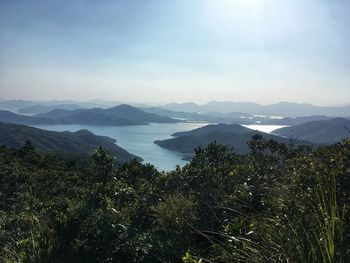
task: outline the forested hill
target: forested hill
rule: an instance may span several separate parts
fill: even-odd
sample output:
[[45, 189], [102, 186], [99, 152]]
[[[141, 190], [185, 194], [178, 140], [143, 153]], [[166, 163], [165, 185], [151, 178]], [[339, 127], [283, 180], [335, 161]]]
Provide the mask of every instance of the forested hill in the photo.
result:
[[290, 147], [275, 141], [268, 141], [255, 137], [249, 142], [250, 154], [238, 155], [223, 145], [211, 144], [206, 148], [199, 149], [191, 162], [184, 167], [166, 173], [157, 171], [153, 166], [132, 162], [115, 167], [113, 158], [100, 148], [91, 155], [91, 166], [80, 166], [55, 156], [36, 153], [29, 146], [16, 150], [0, 146], [0, 262], [11, 262], [96, 263], [101, 262], [130, 263], [140, 262], [151, 263], [175, 262], [196, 263], [269, 262], [273, 263], [296, 262], [350, 262], [350, 177], [350, 140], [345, 140], [334, 145], [315, 149]]
[[206, 135], [213, 132], [226, 132], [239, 134], [252, 132], [252, 130], [241, 125], [237, 124], [212, 124], [188, 131], [182, 132], [177, 132], [171, 135], [175, 137], [186, 136], [197, 136]]
[[52, 124], [72, 124], [93, 125], [114, 126], [145, 125], [151, 123], [176, 123], [181, 121], [140, 110], [137, 108], [126, 104], [122, 104], [111, 108], [104, 109], [100, 108], [67, 110], [65, 109], [54, 109], [48, 112], [37, 114], [33, 116], [21, 115], [8, 111], [0, 110], [0, 122], [4, 122], [11, 123], [29, 125]]
[[142, 160], [142, 158], [131, 154], [114, 143], [117, 141], [108, 137], [96, 135], [87, 130], [82, 130], [75, 132], [60, 132], [48, 131], [27, 126], [5, 123], [0, 123], [0, 145], [4, 145], [15, 148], [20, 148], [26, 141], [30, 141], [37, 150], [44, 152], [65, 152], [75, 154], [80, 154], [87, 155], [94, 151], [97, 147], [102, 146], [106, 148], [120, 162], [128, 161], [133, 159]]
[[334, 118], [327, 120], [310, 122], [290, 127], [283, 128], [275, 130], [274, 133], [275, 134], [286, 137], [301, 138], [299, 139], [307, 140], [318, 143], [334, 143], [343, 139], [350, 137], [350, 120], [342, 118]]
[[18, 109], [18, 113], [25, 114], [34, 114], [45, 113], [56, 109], [73, 110], [82, 108], [82, 107], [76, 104], [58, 104], [47, 106], [49, 105], [43, 105], [37, 104], [35, 105], [26, 107]]
[[[292, 142], [289, 138], [285, 138], [271, 134], [253, 130], [236, 124], [217, 124], [213, 125], [208, 125], [200, 128], [185, 132], [174, 133], [175, 138], [160, 140], [156, 140], [154, 143], [164, 148], [190, 155], [194, 153], [194, 149], [201, 147], [206, 147], [210, 142], [216, 141], [217, 143], [233, 147], [235, 152], [243, 154], [249, 152], [248, 141], [255, 135], [261, 136], [265, 139], [271, 140], [270, 139], [287, 144]], [[294, 140], [292, 143], [308, 145], [312, 145], [311, 142], [304, 140]]]
[[11, 123], [27, 125], [31, 125], [48, 124], [54, 124], [58, 123], [54, 119], [42, 117], [38, 116], [38, 117], [29, 116], [17, 114], [6, 110], [0, 110], [0, 122]]
[[176, 123], [180, 121], [167, 117], [161, 116], [154, 114], [145, 112], [134, 107], [126, 104], [122, 104], [111, 108], [105, 109], [96, 108], [94, 109], [79, 109], [71, 111], [59, 109], [36, 115], [38, 117], [56, 120], [57, 122], [68, 123], [82, 124], [91, 125], [107, 125], [116, 126], [137, 125], [141, 125], [151, 123]]

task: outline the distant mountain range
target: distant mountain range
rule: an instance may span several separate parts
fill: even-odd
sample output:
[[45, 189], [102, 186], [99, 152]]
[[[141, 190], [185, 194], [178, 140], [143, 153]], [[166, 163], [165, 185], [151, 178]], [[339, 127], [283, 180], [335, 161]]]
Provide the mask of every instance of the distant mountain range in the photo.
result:
[[[214, 141], [221, 144], [232, 146], [237, 153], [245, 153], [250, 152], [247, 143], [256, 134], [260, 134], [266, 139], [273, 139], [279, 142], [290, 144], [290, 139], [274, 135], [252, 130], [236, 124], [219, 124], [217, 125], [209, 125], [186, 132], [174, 133], [175, 138], [159, 141], [155, 141], [156, 144], [164, 148], [180, 152], [188, 155], [193, 153], [195, 148], [202, 147], [206, 147], [210, 143]], [[297, 140], [296, 144], [312, 144], [307, 141]]]
[[38, 103], [34, 101], [22, 100], [4, 100], [0, 101], [0, 109], [5, 110], [16, 111], [19, 109], [26, 107], [33, 106], [37, 104]]
[[[268, 105], [262, 105], [257, 103], [249, 102], [217, 101], [213, 101], [200, 105], [192, 102], [184, 103], [172, 103], [157, 107], [153, 107], [142, 104], [132, 104], [136, 107], [149, 108], [144, 110], [153, 113], [165, 116], [169, 116], [170, 112], [162, 114], [155, 108], [161, 108], [164, 110], [186, 113], [198, 113], [211, 116], [215, 113], [230, 113], [234, 112], [255, 115], [282, 116], [283, 117], [294, 117], [320, 115], [335, 117], [350, 117], [350, 105], [346, 106], [319, 106], [303, 103], [296, 103], [284, 102]], [[40, 101], [18, 100], [0, 100], [0, 109], [9, 110], [16, 112], [22, 111], [22, 113], [31, 114], [30, 112], [37, 113], [41, 113], [46, 112], [46, 108], [27, 109], [25, 108], [39, 105], [48, 107], [55, 106], [55, 108], [66, 109], [61, 105], [75, 105], [84, 108], [107, 108], [116, 105], [122, 104], [122, 102], [114, 102], [101, 100], [97, 100], [82, 102], [67, 100]], [[188, 118], [189, 115], [179, 114], [176, 116], [188, 116], [186, 117], [173, 117], [176, 118]]]
[[0, 121], [4, 122], [31, 125], [48, 124], [73, 124], [96, 125], [116, 126], [139, 125], [144, 125], [150, 123], [176, 123], [181, 121], [166, 117], [154, 114], [145, 112], [129, 105], [122, 104], [111, 108], [105, 109], [98, 108], [90, 109], [79, 109], [73, 110], [55, 109], [46, 113], [42, 113], [32, 116], [26, 116], [17, 114], [7, 111], [0, 111]]
[[124, 162], [134, 159], [142, 162], [142, 158], [131, 154], [115, 144], [116, 140], [108, 137], [95, 135], [87, 130], [82, 130], [75, 132], [60, 132], [48, 131], [22, 125], [3, 123], [0, 122], [0, 145], [5, 145], [9, 147], [16, 148], [22, 147], [27, 140], [30, 140], [37, 150], [45, 152], [67, 152], [69, 153], [86, 155], [90, 153], [100, 146], [104, 147], [109, 150], [112, 155], [117, 158], [117, 161]]
[[63, 104], [51, 105], [49, 106], [37, 104], [38, 105], [29, 106], [22, 108], [18, 109], [17, 112], [23, 114], [27, 114], [31, 115], [35, 114], [44, 113], [57, 109], [72, 110], [79, 109], [83, 108], [81, 106], [74, 104]]
[[325, 107], [317, 106], [309, 104], [304, 104], [284, 102], [276, 103], [278, 104], [265, 105], [249, 102], [230, 102], [232, 101], [224, 102], [213, 101], [202, 105], [200, 105], [193, 103], [170, 103], [161, 107], [168, 110], [200, 113], [207, 114], [211, 112], [221, 113], [240, 112], [255, 115], [261, 115], [293, 117], [316, 115], [321, 115], [341, 117], [346, 117], [350, 116], [350, 106], [336, 107], [329, 106]]
[[183, 119], [198, 120], [196, 121], [203, 120], [207, 120], [205, 119], [212, 117], [210, 116], [204, 115], [199, 113], [195, 113], [179, 111], [168, 110], [161, 107], [139, 107], [139, 109], [149, 113], [157, 114], [158, 115], [173, 118]]
[[59, 122], [68, 123], [82, 124], [93, 125], [108, 125], [115, 126], [138, 125], [142, 125], [150, 123], [176, 123], [180, 121], [166, 117], [165, 117], [150, 113], [145, 112], [135, 107], [126, 104], [122, 104], [111, 108], [105, 109], [96, 108], [92, 109], [80, 109], [72, 111], [62, 110], [54, 110], [49, 112], [36, 115], [34, 116], [49, 119], [53, 119]]
[[165, 109], [161, 107], [142, 107], [141, 110], [163, 116], [190, 121], [201, 121], [211, 123], [227, 123], [248, 124], [252, 124], [256, 122], [256, 118], [252, 115], [244, 113], [233, 112], [229, 113], [216, 113], [212, 112], [205, 114], [193, 112], [176, 111]]
[[273, 116], [259, 115], [253, 115], [245, 113], [237, 112], [222, 113], [214, 112], [209, 112], [205, 114], [198, 113], [180, 112], [169, 110], [159, 107], [144, 107], [142, 108], [138, 108], [144, 111], [172, 118], [182, 119], [190, 121], [202, 121], [210, 123], [242, 124], [243, 125], [255, 124], [266, 125], [284, 125], [293, 126], [312, 121], [327, 120], [334, 118], [334, 117], [319, 115], [296, 117], [290, 117], [278, 118]]
[[336, 118], [327, 120], [319, 121], [315, 121], [302, 124], [290, 127], [283, 128], [273, 131], [273, 133], [280, 136], [297, 138], [299, 139], [306, 140], [318, 143], [334, 143], [339, 141], [345, 138], [350, 137], [350, 120], [342, 118]]
[[[81, 108], [107, 108], [116, 105], [123, 104], [120, 102], [113, 102], [100, 100], [86, 101], [82, 102], [78, 101], [66, 100], [59, 100], [43, 101], [21, 100], [0, 100], [0, 109], [5, 110], [9, 110], [11, 111], [20, 113], [19, 111], [28, 107], [45, 106], [55, 106], [55, 108], [62, 108], [62, 105], [75, 105]], [[41, 113], [41, 111], [40, 111], [36, 113]], [[39, 109], [41, 108], [36, 108]], [[21, 112], [24, 113], [26, 112]]]
[[49, 119], [41, 117], [35, 117], [31, 116], [21, 115], [8, 111], [4, 110], [0, 110], [0, 122], [11, 123], [27, 125], [31, 125], [50, 124], [57, 124], [56, 120], [52, 119]]
[[312, 116], [308, 116], [298, 117], [292, 118], [288, 117], [280, 119], [264, 119], [260, 120], [259, 124], [268, 125], [284, 125], [293, 126], [298, 125], [309, 122], [316, 121], [321, 121], [326, 120], [333, 119], [333, 117], [319, 115], [316, 115]]

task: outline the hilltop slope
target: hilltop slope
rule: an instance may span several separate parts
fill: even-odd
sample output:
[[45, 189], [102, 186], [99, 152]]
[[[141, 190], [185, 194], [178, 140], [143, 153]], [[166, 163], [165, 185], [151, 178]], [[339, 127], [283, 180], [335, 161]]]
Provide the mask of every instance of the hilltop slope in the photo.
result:
[[[290, 143], [290, 139], [262, 132], [249, 129], [239, 125], [231, 124], [233, 125], [220, 124], [216, 125], [209, 125], [186, 132], [182, 132], [173, 134], [174, 138], [153, 142], [164, 148], [180, 152], [184, 154], [193, 154], [195, 148], [202, 147], [206, 147], [210, 143], [215, 141], [220, 144], [231, 146], [234, 148], [235, 152], [243, 154], [249, 152], [248, 143], [254, 135], [258, 134], [263, 136], [266, 139], [273, 139], [279, 142], [288, 144]], [[297, 141], [294, 143], [303, 144], [311, 144], [310, 142], [304, 141]]]
[[302, 103], [279, 102], [279, 103], [269, 105], [265, 105], [249, 102], [218, 101], [212, 101], [202, 105], [200, 105], [193, 103], [173, 103], [161, 106], [162, 108], [175, 111], [198, 112], [204, 113], [213, 112], [223, 113], [236, 112], [243, 112], [249, 114], [284, 116], [294, 117], [301, 116], [321, 115], [346, 117], [350, 116], [350, 105], [346, 106], [329, 106], [325, 107]]
[[0, 145], [5, 145], [9, 147], [16, 148], [22, 147], [27, 140], [30, 140], [37, 150], [44, 152], [66, 152], [76, 154], [89, 154], [97, 148], [101, 146], [109, 150], [112, 155], [120, 162], [125, 162], [134, 159], [141, 161], [142, 158], [131, 154], [122, 148], [115, 144], [116, 140], [108, 137], [96, 135], [87, 130], [80, 130], [76, 132], [60, 132], [48, 131], [36, 128], [21, 125], [5, 123], [0, 123]]
[[139, 125], [144, 125], [150, 123], [175, 123], [180, 121], [165, 117], [154, 114], [145, 112], [134, 107], [126, 104], [122, 104], [111, 108], [105, 109], [98, 108], [90, 109], [79, 109], [71, 111], [60, 109], [56, 109], [49, 112], [36, 115], [38, 117], [52, 119], [56, 120], [57, 122], [92, 125], [107, 125], [116, 126]]
[[29, 106], [22, 108], [18, 110], [18, 113], [25, 114], [34, 114], [45, 113], [56, 109], [73, 110], [82, 108], [81, 106], [74, 104], [65, 104], [49, 105], [51, 106], [36, 104], [38, 105]]
[[297, 138], [319, 143], [333, 143], [345, 138], [350, 137], [350, 120], [342, 118], [334, 118], [329, 120], [319, 121], [315, 121], [302, 124], [290, 127], [283, 128], [273, 131], [273, 133], [281, 136]]
[[8, 111], [4, 110], [0, 110], [0, 122], [13, 123], [18, 124], [29, 125], [48, 124], [56, 124], [57, 122], [56, 120], [48, 118], [37, 116], [37, 117], [21, 115]]

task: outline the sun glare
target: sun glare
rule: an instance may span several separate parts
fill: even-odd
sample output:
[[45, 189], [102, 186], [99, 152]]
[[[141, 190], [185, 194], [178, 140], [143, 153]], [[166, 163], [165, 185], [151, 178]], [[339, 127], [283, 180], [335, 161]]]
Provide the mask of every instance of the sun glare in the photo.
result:
[[227, 32], [234, 24], [235, 26], [239, 25], [243, 26], [247, 28], [259, 28], [261, 19], [264, 15], [265, 9], [270, 7], [269, 3], [272, 0], [207, 0], [204, 10], [204, 14], [205, 20], [210, 21], [209, 27], [213, 27], [216, 31], [220, 31]]

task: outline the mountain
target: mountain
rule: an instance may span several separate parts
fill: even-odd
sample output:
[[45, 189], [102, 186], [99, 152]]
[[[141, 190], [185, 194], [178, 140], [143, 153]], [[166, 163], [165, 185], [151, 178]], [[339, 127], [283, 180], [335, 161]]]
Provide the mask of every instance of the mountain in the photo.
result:
[[122, 104], [121, 102], [98, 100], [84, 101], [62, 100], [39, 101], [23, 100], [0, 100], [0, 109], [9, 110], [14, 112], [18, 112], [19, 110], [24, 108], [38, 105], [52, 107], [50, 106], [65, 105], [76, 105], [80, 107], [81, 108], [107, 108], [116, 105]]
[[165, 117], [145, 112], [128, 105], [120, 105], [115, 107], [107, 109], [96, 108], [92, 109], [77, 109], [72, 111], [63, 109], [55, 109], [46, 113], [42, 113], [32, 116], [21, 115], [8, 111], [0, 110], [0, 122], [4, 122], [29, 125], [52, 124], [74, 124], [97, 125], [117, 126], [138, 125], [144, 125], [150, 123], [176, 123], [180, 121]]
[[[262, 105], [257, 103], [249, 102], [217, 101], [213, 101], [200, 105], [192, 102], [182, 103], [172, 103], [164, 105], [160, 108], [177, 112], [195, 113], [199, 113], [207, 115], [213, 115], [209, 113], [222, 113], [241, 112], [253, 115], [262, 115], [291, 117], [295, 117], [317, 115], [321, 115], [337, 117], [346, 117], [350, 116], [350, 106], [331, 106], [325, 107], [302, 103], [296, 103], [284, 102], [268, 105]], [[99, 100], [80, 102], [69, 100], [36, 101], [24, 100], [2, 100], [0, 103], [0, 109], [10, 110], [16, 112], [21, 109], [33, 106], [40, 105], [49, 107], [57, 105], [72, 104], [79, 106], [82, 108], [102, 108], [104, 109], [112, 106], [121, 104], [120, 102], [116, 102]], [[144, 108], [147, 106], [141, 104], [136, 106]], [[27, 114], [26, 109], [20, 112]], [[161, 114], [164, 116], [170, 116]]]
[[291, 116], [303, 116], [318, 115], [322, 115], [340, 117], [345, 117], [350, 115], [350, 106], [337, 107], [333, 106], [317, 106], [309, 104], [303, 104], [284, 102], [279, 102], [281, 103], [264, 106], [260, 114], [270, 115], [274, 115]]
[[220, 113], [239, 112], [243, 112], [251, 114], [264, 114], [262, 113], [261, 113], [260, 109], [262, 105], [256, 103], [250, 102], [235, 102], [225, 101], [221, 102], [217, 101], [212, 101], [202, 105], [203, 110], [201, 111], [206, 112], [216, 112]]
[[69, 110], [61, 109], [56, 109], [49, 111], [50, 112], [36, 114], [35, 117], [46, 118], [51, 119], [55, 119], [59, 121], [60, 121], [71, 116], [74, 112]]
[[131, 154], [122, 148], [115, 144], [115, 140], [111, 138], [103, 136], [98, 136], [87, 130], [82, 130], [75, 132], [60, 132], [48, 131], [36, 128], [21, 125], [5, 123], [0, 123], [0, 145], [5, 145], [9, 147], [16, 148], [22, 147], [27, 140], [30, 140], [37, 150], [45, 152], [66, 152], [76, 154], [81, 154], [85, 155], [90, 153], [100, 146], [104, 147], [109, 150], [112, 155], [116, 157], [119, 162], [125, 162], [134, 159], [141, 161], [141, 158]]
[[[247, 144], [255, 134], [261, 134], [266, 139], [272, 139], [286, 144], [290, 143], [290, 139], [281, 137], [274, 135], [252, 130], [239, 125], [233, 124], [229, 125], [225, 124], [219, 124], [217, 125], [209, 125], [186, 132], [174, 133], [175, 138], [159, 141], [155, 141], [156, 144], [167, 149], [177, 151], [186, 154], [193, 154], [194, 149], [200, 147], [206, 147], [210, 143], [214, 141], [221, 144], [232, 146], [237, 153], [241, 153], [243, 154], [249, 152], [249, 148]], [[311, 144], [310, 142], [304, 141], [296, 141], [297, 144]]]
[[21, 115], [8, 111], [4, 110], [0, 110], [0, 122], [12, 123], [19, 124], [30, 125], [49, 124], [57, 124], [57, 121], [53, 119], [41, 117], [37, 117]]
[[93, 109], [82, 109], [71, 111], [57, 109], [46, 113], [35, 115], [41, 117], [52, 119], [59, 123], [81, 124], [86, 125], [96, 125], [117, 126], [140, 125], [146, 124], [142, 122], [136, 122], [110, 114], [104, 110], [99, 108]]
[[37, 103], [33, 101], [21, 100], [4, 100], [0, 101], [0, 109], [14, 111], [16, 111], [21, 108], [26, 107], [32, 106], [37, 104]]
[[175, 103], [164, 105], [162, 108], [175, 111], [196, 112], [207, 114], [211, 112], [221, 113], [240, 112], [255, 115], [261, 115], [295, 117], [317, 115], [321, 115], [341, 117], [346, 117], [350, 116], [350, 106], [332, 106], [324, 107], [307, 104], [284, 102], [276, 103], [278, 104], [265, 105], [249, 102], [234, 102], [228, 101], [224, 102], [212, 101], [202, 105], [200, 105], [193, 103]]
[[165, 109], [161, 107], [142, 107], [141, 110], [151, 113], [172, 118], [180, 119], [190, 121], [199, 121], [213, 123], [228, 123], [251, 124], [255, 124], [255, 118], [251, 115], [243, 113], [229, 112], [231, 113], [223, 113], [209, 112], [205, 114], [194, 112], [174, 111]]
[[327, 120], [319, 121], [315, 121], [302, 124], [295, 126], [278, 129], [272, 132], [275, 134], [286, 137], [290, 137], [303, 139], [314, 142], [321, 143], [332, 143], [337, 142], [345, 138], [350, 137], [350, 120], [342, 118], [334, 118]]
[[259, 122], [259, 124], [266, 125], [284, 125], [293, 126], [298, 125], [309, 122], [316, 121], [320, 121], [332, 119], [333, 117], [326, 116], [320, 115], [315, 115], [313, 116], [307, 116], [292, 118], [289, 117], [283, 118], [261, 119]]
[[162, 116], [155, 114], [146, 112], [135, 107], [126, 104], [122, 104], [105, 110], [107, 112], [115, 116], [118, 116], [122, 118], [126, 118], [129, 120], [136, 122], [157, 123], [176, 123], [180, 121], [171, 118]]
[[22, 108], [18, 110], [18, 113], [25, 114], [29, 114], [31, 115], [41, 113], [45, 113], [56, 109], [73, 110], [82, 108], [81, 106], [74, 104], [60, 104], [48, 106], [44, 105], [37, 104], [37, 105], [30, 106]]
[[244, 133], [251, 132], [252, 130], [243, 126], [235, 124], [210, 124], [212, 125], [207, 125], [199, 128], [184, 132], [177, 132], [171, 135], [175, 137], [186, 136], [200, 136], [209, 134], [215, 132], [225, 132], [241, 134]]
[[139, 107], [140, 110], [150, 113], [155, 114], [166, 117], [182, 119], [204, 120], [208, 117], [211, 117], [209, 116], [197, 113], [186, 112], [182, 111], [181, 112], [169, 110], [165, 109], [161, 107]]
[[170, 103], [163, 106], [162, 108], [174, 111], [193, 112], [200, 112], [200, 105], [199, 105], [195, 103], [190, 102], [186, 103]]
[[150, 123], [176, 123], [180, 121], [173, 119], [142, 111], [135, 107], [126, 104], [122, 104], [111, 108], [105, 109], [98, 108], [90, 109], [79, 109], [70, 111], [59, 109], [54, 110], [49, 112], [36, 115], [36, 117], [46, 118], [53, 119], [58, 122], [91, 125], [105, 125], [116, 126], [139, 125], [144, 125]]
[[169, 117], [172, 118], [182, 119], [190, 121], [203, 121], [211, 123], [242, 124], [247, 125], [251, 124], [272, 125], [287, 125], [291, 126], [317, 120], [327, 120], [333, 118], [328, 116], [318, 115], [298, 117], [292, 118], [293, 117], [278, 118], [275, 116], [257, 115], [253, 115], [245, 113], [239, 112], [230, 112], [226, 113], [214, 112], [208, 112], [205, 114], [193, 112], [181, 112], [165, 109], [161, 107], [144, 107], [140, 109], [147, 112]]

